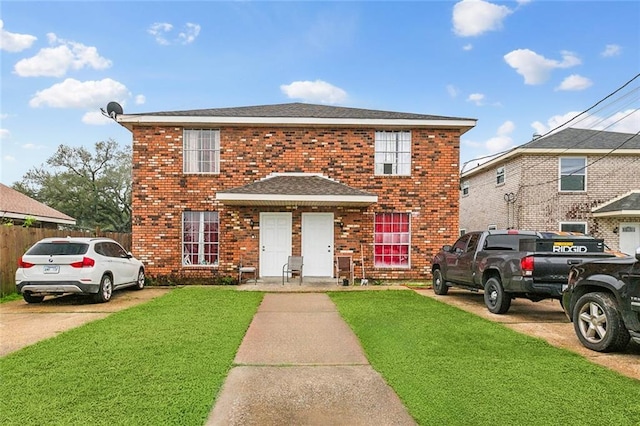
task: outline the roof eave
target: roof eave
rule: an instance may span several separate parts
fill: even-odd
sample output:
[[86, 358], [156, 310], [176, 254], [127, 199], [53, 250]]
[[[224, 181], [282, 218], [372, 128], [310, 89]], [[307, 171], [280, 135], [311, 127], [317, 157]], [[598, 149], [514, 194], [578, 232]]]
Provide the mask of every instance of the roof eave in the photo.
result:
[[42, 222], [62, 224], [71, 225], [76, 225], [76, 219], [53, 218], [55, 217], [42, 216], [29, 214], [24, 214], [8, 212], [0, 212], [0, 217], [12, 219], [24, 220], [29, 219], [34, 219], [37, 221]]
[[640, 217], [640, 210], [616, 210], [618, 211], [595, 212], [593, 212], [593, 217]]
[[334, 206], [357, 207], [365, 207], [378, 202], [378, 198], [376, 195], [364, 196], [316, 195], [264, 194], [251, 194], [229, 193], [220, 192], [216, 194], [216, 200], [221, 202], [226, 205], [263, 206], [287, 206], [291, 207], [302, 206]]
[[283, 126], [311, 126], [396, 127], [409, 127], [458, 128], [464, 133], [476, 126], [477, 120], [469, 119], [432, 119], [388, 119], [324, 118], [302, 117], [225, 117], [213, 116], [209, 117], [197, 116], [165, 116], [143, 115], [119, 115], [116, 120], [120, 124], [131, 131], [135, 125], [176, 125], [193, 124], [214, 126], [219, 125], [247, 125], [270, 126], [276, 125]]

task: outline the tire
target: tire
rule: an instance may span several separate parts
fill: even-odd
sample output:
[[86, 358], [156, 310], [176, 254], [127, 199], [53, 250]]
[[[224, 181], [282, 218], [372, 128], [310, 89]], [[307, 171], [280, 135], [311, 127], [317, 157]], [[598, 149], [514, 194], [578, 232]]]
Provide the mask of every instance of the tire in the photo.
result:
[[435, 269], [433, 272], [433, 285], [432, 285], [435, 295], [447, 295], [449, 288], [446, 284], [439, 269]]
[[94, 301], [98, 303], [103, 303], [108, 302], [111, 298], [113, 290], [113, 283], [112, 278], [108, 275], [103, 275], [100, 284], [98, 293], [94, 295]]
[[141, 290], [144, 288], [145, 284], [145, 274], [143, 269], [142, 268], [139, 270], [138, 277], [136, 283], [136, 285], [134, 287], [135, 290]]
[[27, 292], [22, 294], [23, 295], [23, 299], [28, 303], [41, 303], [44, 299], [45, 296], [35, 296], [30, 293]]
[[504, 314], [509, 310], [511, 303], [511, 296], [505, 292], [499, 279], [492, 277], [486, 281], [484, 289], [484, 297], [485, 303], [489, 311], [495, 314]]
[[625, 349], [630, 340], [630, 335], [617, 308], [615, 300], [611, 294], [602, 292], [592, 292], [584, 295], [578, 299], [572, 317], [576, 334], [583, 346], [598, 352], [607, 352], [620, 351]]

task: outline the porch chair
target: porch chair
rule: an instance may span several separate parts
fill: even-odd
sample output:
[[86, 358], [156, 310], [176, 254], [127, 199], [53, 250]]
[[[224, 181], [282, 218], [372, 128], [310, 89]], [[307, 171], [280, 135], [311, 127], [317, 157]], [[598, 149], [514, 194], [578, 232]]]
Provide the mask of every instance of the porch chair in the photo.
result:
[[242, 275], [245, 274], [252, 274], [253, 276], [254, 284], [257, 285], [257, 269], [255, 266], [251, 266], [246, 264], [242, 257], [241, 256], [238, 268], [238, 284], [242, 284]]
[[351, 256], [335, 256], [335, 274], [337, 282], [337, 285], [340, 285], [340, 278], [344, 277], [348, 279], [349, 284], [353, 284], [354, 280], [354, 264]]
[[303, 278], [303, 256], [289, 256], [287, 263], [283, 265], [282, 272], [282, 286], [285, 282], [285, 274], [286, 276], [286, 281], [289, 282], [289, 275], [293, 276], [295, 272], [298, 273], [300, 277], [300, 285], [302, 284]]

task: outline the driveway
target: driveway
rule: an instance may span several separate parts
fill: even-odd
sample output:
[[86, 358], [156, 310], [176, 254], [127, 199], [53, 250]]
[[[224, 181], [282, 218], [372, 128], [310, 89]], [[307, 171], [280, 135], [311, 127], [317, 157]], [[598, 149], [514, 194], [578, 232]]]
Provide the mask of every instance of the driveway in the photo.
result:
[[482, 292], [476, 293], [460, 289], [450, 288], [447, 296], [436, 296], [432, 289], [424, 289], [416, 290], [419, 294], [430, 297], [492, 321], [501, 323], [516, 331], [545, 340], [550, 344], [579, 354], [593, 362], [604, 366], [627, 376], [640, 380], [640, 346], [632, 341], [624, 353], [599, 353], [590, 350], [581, 345], [574, 331], [572, 323], [567, 319], [562, 308], [557, 300], [544, 300], [536, 303], [525, 299], [517, 299], [513, 301], [510, 309], [507, 314], [501, 315], [492, 314], [487, 309], [485, 305]]
[[40, 304], [29, 304], [21, 300], [0, 304], [0, 357], [44, 339], [53, 337], [62, 332], [94, 320], [103, 318], [114, 312], [121, 310], [143, 303], [166, 293], [169, 288], [146, 288], [140, 291], [126, 290], [114, 292], [110, 302], [98, 304], [93, 303], [90, 298], [71, 295], [59, 297], [48, 297]]

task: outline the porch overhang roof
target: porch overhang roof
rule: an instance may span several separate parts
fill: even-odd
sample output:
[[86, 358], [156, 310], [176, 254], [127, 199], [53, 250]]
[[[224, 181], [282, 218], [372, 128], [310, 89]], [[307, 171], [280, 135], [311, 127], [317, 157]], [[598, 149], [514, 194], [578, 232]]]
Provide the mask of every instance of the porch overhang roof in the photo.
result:
[[340, 183], [318, 174], [300, 173], [283, 173], [281, 174], [273, 174], [261, 180], [245, 185], [216, 193], [216, 199], [226, 205], [263, 206], [326, 206], [365, 207], [378, 201], [378, 196]]
[[607, 202], [603, 205], [592, 210], [593, 216], [596, 217], [640, 217], [640, 190], [635, 190]]

